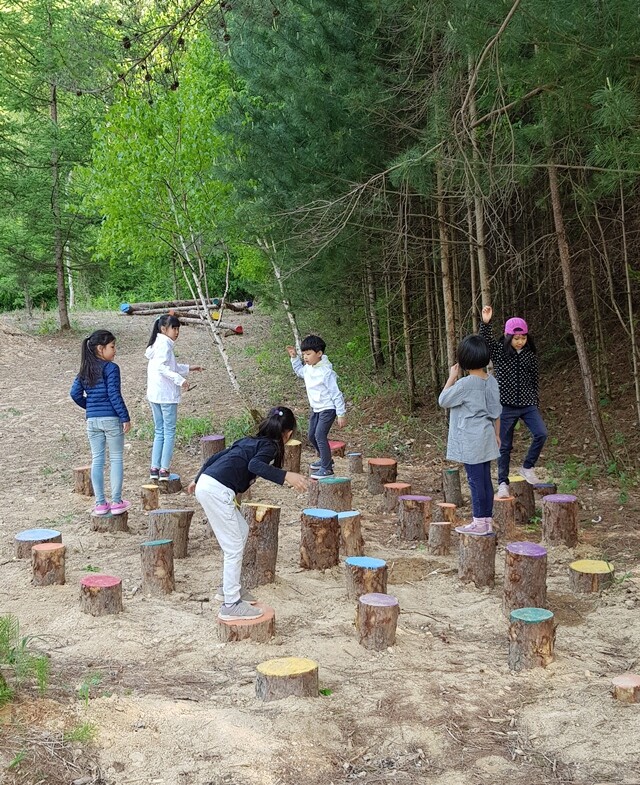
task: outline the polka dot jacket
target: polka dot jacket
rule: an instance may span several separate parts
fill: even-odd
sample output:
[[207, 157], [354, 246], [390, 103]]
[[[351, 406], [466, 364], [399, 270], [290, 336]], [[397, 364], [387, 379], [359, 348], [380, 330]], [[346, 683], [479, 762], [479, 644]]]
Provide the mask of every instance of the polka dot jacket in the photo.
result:
[[500, 391], [500, 401], [503, 406], [518, 407], [539, 406], [538, 379], [538, 364], [536, 355], [526, 344], [520, 353], [513, 351], [505, 351], [502, 341], [497, 341], [494, 337], [491, 323], [481, 323], [479, 333], [488, 345], [490, 349], [496, 377]]

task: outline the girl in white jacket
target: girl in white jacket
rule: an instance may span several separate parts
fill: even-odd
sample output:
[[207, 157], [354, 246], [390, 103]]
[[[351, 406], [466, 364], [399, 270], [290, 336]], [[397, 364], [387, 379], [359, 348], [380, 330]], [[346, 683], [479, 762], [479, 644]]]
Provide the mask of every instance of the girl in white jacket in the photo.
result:
[[154, 424], [154, 438], [151, 459], [150, 480], [164, 482], [168, 481], [170, 473], [170, 465], [174, 447], [177, 418], [177, 408], [182, 392], [189, 389], [189, 383], [185, 377], [192, 371], [202, 371], [203, 367], [177, 363], [173, 348], [179, 335], [180, 321], [176, 316], [164, 315], [156, 318], [145, 355], [149, 361], [147, 372], [147, 396], [152, 409]]

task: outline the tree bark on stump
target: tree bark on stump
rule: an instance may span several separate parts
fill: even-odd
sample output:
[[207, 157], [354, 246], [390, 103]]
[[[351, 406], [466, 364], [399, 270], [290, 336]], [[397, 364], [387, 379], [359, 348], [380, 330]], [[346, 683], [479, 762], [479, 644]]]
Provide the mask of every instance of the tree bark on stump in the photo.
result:
[[81, 581], [80, 605], [82, 612], [98, 616], [121, 613], [123, 609], [122, 596], [122, 582], [119, 578], [103, 574], [93, 574], [84, 577]]
[[589, 560], [585, 559], [572, 562], [569, 566], [570, 584], [572, 591], [579, 593], [597, 593], [611, 585], [613, 582], [615, 573], [613, 564], [603, 560]]
[[498, 498], [497, 495], [494, 499], [493, 517], [494, 523], [494, 528], [500, 540], [509, 542], [515, 537], [516, 515], [516, 505], [515, 498], [511, 496], [504, 498]]
[[432, 555], [449, 555], [451, 546], [451, 532], [454, 525], [447, 521], [437, 521], [429, 523], [428, 546], [428, 552]]
[[225, 436], [221, 434], [213, 434], [211, 435], [207, 435], [200, 438], [201, 458], [203, 464], [214, 455], [224, 450], [226, 445]]
[[108, 514], [99, 516], [94, 514], [91, 515], [91, 530], [102, 533], [113, 533], [118, 532], [129, 533], [128, 520], [128, 511], [115, 515], [109, 512]]
[[318, 697], [319, 693], [318, 670], [318, 664], [312, 660], [305, 658], [288, 657], [265, 661], [259, 664], [256, 669], [256, 696], [265, 702], [276, 700], [291, 696], [302, 697]]
[[344, 441], [336, 440], [330, 440], [328, 441], [331, 452], [332, 457], [340, 457], [344, 458], [345, 456], [346, 443]]
[[273, 583], [275, 579], [279, 539], [279, 526], [281, 507], [254, 503], [244, 503], [241, 508], [242, 513], [249, 527], [249, 532], [243, 555], [241, 578], [241, 584], [243, 588], [250, 589], [257, 586]]
[[143, 542], [140, 547], [142, 579], [142, 593], [157, 596], [168, 594], [175, 590], [173, 542], [170, 538]]
[[509, 637], [509, 669], [516, 671], [538, 667], [545, 667], [553, 661], [556, 629], [553, 613], [545, 609], [535, 608], [521, 608], [511, 612], [510, 616]]
[[189, 530], [194, 511], [185, 509], [160, 509], [149, 512], [149, 521], [148, 536], [150, 540], [171, 539], [173, 543], [173, 553], [174, 559], [187, 558]]
[[146, 484], [141, 487], [141, 500], [143, 511], [149, 511], [158, 509], [160, 505], [159, 500], [159, 486], [154, 484]]
[[94, 496], [94, 492], [91, 477], [91, 466], [73, 467], [74, 492], [89, 497]]
[[159, 492], [162, 494], [175, 494], [181, 492], [182, 486], [180, 476], [172, 473], [167, 481], [158, 482]]
[[503, 601], [502, 607], [505, 615], [510, 615], [511, 611], [525, 607], [545, 608], [547, 603], [546, 581], [547, 565], [547, 550], [541, 546], [530, 542], [515, 542], [507, 544], [505, 552], [505, 563]]
[[15, 555], [17, 559], [31, 559], [31, 548], [36, 544], [49, 543], [62, 543], [62, 536], [59, 531], [50, 529], [29, 529], [18, 533], [14, 538], [15, 546]]
[[632, 673], [624, 673], [612, 679], [612, 694], [615, 699], [627, 703], [640, 703], [640, 676]]
[[444, 500], [448, 503], [454, 504], [458, 507], [463, 506], [463, 501], [461, 487], [460, 471], [459, 467], [453, 468], [444, 468], [442, 473], [443, 491]]
[[360, 511], [350, 510], [338, 512], [338, 521], [340, 528], [340, 545], [339, 554], [341, 557], [354, 556], [362, 556], [364, 553], [364, 542], [361, 531], [361, 516]]
[[405, 482], [384, 483], [384, 508], [385, 512], [390, 513], [397, 512], [399, 507], [398, 496], [411, 495], [412, 488], [410, 484]]
[[544, 496], [549, 495], [555, 495], [557, 492], [557, 488], [556, 484], [552, 483], [538, 483], [540, 484], [533, 485], [534, 499], [537, 502], [541, 503]]
[[398, 497], [399, 519], [399, 535], [400, 539], [408, 541], [424, 541], [427, 539], [429, 527], [431, 520], [431, 497], [420, 495], [405, 494]]
[[456, 512], [457, 508], [455, 504], [444, 502], [438, 502], [433, 509], [434, 519], [437, 522], [443, 522], [456, 523]]
[[219, 641], [228, 643], [249, 640], [256, 643], [267, 643], [275, 635], [275, 613], [273, 608], [262, 603], [256, 603], [255, 606], [263, 611], [263, 615], [255, 619], [241, 619], [233, 621], [218, 620], [217, 630]]
[[340, 512], [347, 511], [352, 509], [352, 495], [351, 482], [350, 478], [336, 477], [327, 477], [318, 480], [318, 496], [316, 504], [320, 508]]
[[362, 594], [375, 593], [386, 594], [387, 586], [388, 568], [385, 560], [362, 556], [346, 557], [345, 563], [346, 594], [349, 599], [358, 599]]
[[302, 446], [302, 442], [295, 439], [290, 439], [284, 446], [284, 456], [282, 468], [286, 471], [291, 472], [300, 473]]
[[65, 584], [65, 556], [66, 550], [65, 546], [60, 543], [49, 543], [34, 544], [31, 550], [32, 578], [32, 582], [34, 586], [38, 586], [61, 585]]
[[338, 521], [338, 515], [334, 510], [316, 509], [302, 510], [301, 520], [300, 566], [305, 569], [328, 569], [338, 564], [339, 558], [340, 527]]
[[316, 508], [320, 506], [318, 502], [319, 494], [319, 481], [313, 478], [309, 478], [308, 485], [308, 492], [307, 494], [309, 507]]
[[509, 477], [509, 487], [511, 496], [515, 498], [515, 521], [518, 526], [525, 526], [529, 524], [530, 520], [535, 514], [535, 502], [533, 488], [526, 480], [518, 475]]
[[347, 453], [348, 465], [348, 470], [351, 475], [363, 473], [363, 458], [362, 453]]
[[395, 482], [397, 478], [397, 461], [389, 458], [370, 458], [368, 461], [369, 472], [368, 477], [368, 491], [373, 495], [384, 494], [384, 485], [387, 483]]
[[360, 596], [358, 601], [356, 621], [359, 643], [365, 648], [370, 650], [383, 651], [395, 643], [399, 605], [397, 598], [383, 593], [368, 593]]
[[496, 538], [495, 533], [480, 535], [468, 534], [461, 531], [459, 538], [459, 558], [458, 575], [460, 580], [464, 582], [473, 582], [476, 587], [493, 586], [495, 579], [495, 566]]
[[562, 542], [568, 547], [574, 547], [578, 541], [578, 511], [577, 496], [563, 494], [555, 494], [544, 497], [542, 501], [542, 542], [553, 543]]

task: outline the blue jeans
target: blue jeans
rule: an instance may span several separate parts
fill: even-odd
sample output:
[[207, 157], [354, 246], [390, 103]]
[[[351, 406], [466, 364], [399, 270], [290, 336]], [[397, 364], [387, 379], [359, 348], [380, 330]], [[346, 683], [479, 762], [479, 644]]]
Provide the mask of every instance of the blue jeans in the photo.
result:
[[87, 433], [92, 455], [91, 476], [97, 505], [106, 503], [104, 484], [104, 470], [106, 449], [108, 446], [110, 465], [110, 481], [112, 498], [113, 502], [122, 502], [124, 433], [121, 422], [118, 417], [87, 418]]
[[464, 464], [471, 493], [473, 516], [477, 518], [489, 518], [493, 517], [493, 507], [494, 491], [491, 478], [490, 461], [478, 464]]
[[531, 433], [533, 438], [526, 456], [522, 464], [524, 468], [533, 468], [536, 464], [548, 435], [548, 431], [537, 406], [517, 407], [503, 406], [500, 421], [500, 436], [501, 444], [498, 462], [498, 483], [508, 483], [510, 459], [512, 449], [514, 428], [521, 418]]
[[330, 471], [332, 464], [331, 451], [328, 441], [328, 433], [336, 417], [336, 410], [325, 410], [321, 412], [312, 412], [309, 424], [308, 438], [312, 446], [319, 453], [322, 468]]
[[151, 403], [154, 425], [154, 436], [151, 460], [151, 467], [161, 469], [169, 470], [174, 448], [177, 419], [178, 403]]

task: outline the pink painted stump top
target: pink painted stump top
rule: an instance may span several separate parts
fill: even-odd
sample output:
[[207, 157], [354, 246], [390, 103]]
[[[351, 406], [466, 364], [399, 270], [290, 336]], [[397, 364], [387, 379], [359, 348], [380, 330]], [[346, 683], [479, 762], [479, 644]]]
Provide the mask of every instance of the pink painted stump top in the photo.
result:
[[222, 434], [212, 434], [210, 435], [202, 436], [200, 440], [202, 442], [216, 441], [220, 441], [225, 439], [225, 436]]
[[572, 503], [577, 501], [577, 497], [573, 495], [567, 494], [551, 494], [543, 497], [543, 501], [553, 503]]
[[640, 676], [632, 673], [626, 673], [621, 675], [617, 676], [612, 679], [612, 686], [625, 689], [640, 689]]
[[332, 451], [345, 449], [344, 448], [346, 447], [346, 442], [337, 440], [328, 440], [328, 442], [329, 446]]
[[[406, 495], [400, 495], [398, 498], [399, 501], [405, 500], [409, 500], [421, 502], [431, 501], [432, 499], [431, 497], [423, 495], [408, 494]], [[394, 484], [387, 484], [390, 485], [396, 485]]]
[[367, 463], [371, 465], [384, 466], [392, 466], [397, 464], [397, 461], [395, 459], [385, 458], [369, 458]]
[[269, 621], [275, 617], [275, 612], [273, 608], [261, 602], [257, 602], [254, 606], [263, 611], [263, 615], [253, 619], [245, 619], [239, 618], [232, 621], [217, 619], [218, 624], [225, 626], [240, 627], [248, 627]]
[[506, 550], [513, 554], [537, 558], [543, 557], [547, 555], [547, 549], [540, 545], [535, 543], [523, 541], [524, 542], [514, 542], [510, 543], [506, 546]]
[[385, 483], [383, 487], [395, 490], [400, 490], [404, 488], [409, 488], [411, 487], [409, 483], [399, 481], [397, 482]]
[[81, 585], [88, 588], [111, 588], [121, 583], [121, 579], [116, 577], [104, 574], [93, 574], [85, 577], [81, 580]]
[[377, 607], [392, 607], [398, 605], [399, 603], [397, 598], [391, 595], [380, 593], [369, 593], [360, 596], [359, 601], [364, 604]]

